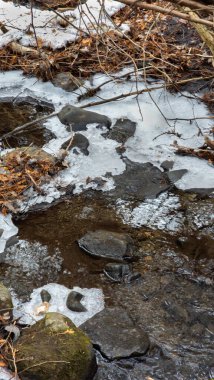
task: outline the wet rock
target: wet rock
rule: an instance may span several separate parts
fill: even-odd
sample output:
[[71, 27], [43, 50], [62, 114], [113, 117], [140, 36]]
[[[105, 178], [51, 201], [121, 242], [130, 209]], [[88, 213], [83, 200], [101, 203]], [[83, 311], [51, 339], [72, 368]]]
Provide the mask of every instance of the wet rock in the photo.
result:
[[68, 296], [67, 298], [66, 305], [71, 311], [80, 312], [84, 312], [88, 310], [82, 305], [80, 301], [84, 296], [80, 293], [76, 291], [71, 291]]
[[109, 128], [111, 124], [111, 121], [107, 116], [96, 113], [95, 112], [87, 111], [81, 108], [70, 105], [65, 105], [62, 109], [58, 114], [59, 119], [61, 123], [66, 125], [70, 127], [73, 131], [77, 131], [86, 130], [86, 128], [87, 124], [96, 123]]
[[80, 330], [67, 318], [61, 314], [57, 313], [47, 313], [44, 319], [41, 320], [29, 328], [24, 330], [20, 338], [15, 345], [18, 372], [23, 371], [22, 375], [22, 379], [53, 380], [85, 380], [93, 377], [96, 367], [96, 363], [92, 346], [89, 338]]
[[86, 252], [90, 254], [91, 256], [109, 259], [117, 260], [121, 261], [122, 260], [130, 257], [133, 255], [134, 247], [133, 241], [129, 235], [121, 233], [102, 230], [95, 231], [91, 231], [87, 233], [80, 239], [78, 241], [79, 246]]
[[83, 135], [79, 133], [76, 133], [74, 136], [72, 141], [70, 145], [69, 144], [71, 139], [68, 139], [66, 142], [65, 141], [61, 147], [61, 149], [67, 149], [68, 145], [70, 150], [75, 147], [78, 147], [83, 154], [87, 156], [88, 154], [89, 156], [88, 146], [89, 148], [89, 142], [87, 138]]
[[133, 162], [125, 158], [126, 170], [121, 174], [114, 177], [116, 188], [109, 193], [121, 199], [128, 200], [143, 200], [146, 198], [153, 198], [157, 197], [160, 193], [165, 191], [171, 187], [170, 182], [164, 173], [158, 168], [154, 166], [150, 163], [141, 163]]
[[80, 87], [84, 84], [84, 81], [78, 78], [76, 78], [69, 72], [63, 72], [59, 73], [53, 78], [52, 83], [55, 85], [53, 86], [59, 87], [65, 90], [66, 91], [71, 92]]
[[42, 302], [48, 302], [48, 304], [51, 299], [51, 296], [49, 292], [47, 290], [43, 289], [40, 294], [41, 296]]
[[5, 322], [7, 322], [12, 316], [13, 305], [11, 295], [8, 289], [0, 282], [0, 315]]
[[101, 351], [104, 356], [111, 360], [128, 357], [144, 355], [148, 349], [150, 344], [148, 336], [142, 329], [135, 325], [125, 310], [121, 308], [108, 308], [110, 309], [105, 309], [89, 320], [84, 323], [81, 327], [91, 338], [94, 345]]
[[187, 311], [183, 305], [180, 305], [168, 300], [166, 300], [163, 304], [163, 308], [166, 310], [168, 314], [173, 320], [187, 323], [189, 319], [189, 316]]
[[167, 175], [171, 184], [172, 182], [173, 184], [183, 177], [183, 175], [184, 175], [189, 171], [185, 169], [179, 169], [181, 170], [176, 170], [168, 172]]
[[192, 189], [185, 190], [185, 192], [190, 193], [195, 193], [202, 197], [210, 196], [210, 195], [214, 194], [214, 188], [190, 188]]
[[172, 161], [166, 160], [162, 162], [160, 166], [163, 170], [164, 168], [164, 171], [168, 171], [173, 168], [174, 162], [175, 161]]
[[129, 380], [131, 379], [129, 374], [126, 369], [121, 368], [118, 366], [112, 363], [102, 363], [99, 367], [98, 365], [98, 370], [94, 378], [94, 380]]
[[133, 136], [136, 130], [136, 123], [128, 119], [118, 119], [112, 129], [106, 134], [103, 136], [109, 137], [107, 138], [112, 139], [122, 144], [126, 144], [125, 143], [129, 138]]
[[104, 274], [111, 280], [115, 282], [119, 282], [130, 283], [135, 280], [141, 277], [141, 274], [139, 273], [133, 273], [131, 269], [130, 265], [126, 264], [113, 263], [109, 263], [105, 266], [104, 270]]

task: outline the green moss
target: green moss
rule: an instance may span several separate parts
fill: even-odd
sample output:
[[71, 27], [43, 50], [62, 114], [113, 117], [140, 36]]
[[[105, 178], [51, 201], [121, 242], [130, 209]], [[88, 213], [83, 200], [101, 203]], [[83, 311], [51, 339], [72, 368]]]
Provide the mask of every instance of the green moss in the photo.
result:
[[86, 380], [95, 363], [93, 349], [89, 338], [67, 318], [57, 313], [48, 313], [45, 318], [26, 330], [16, 345], [17, 353], [17, 364], [19, 373], [21, 373], [23, 379], [26, 377], [44, 380]]

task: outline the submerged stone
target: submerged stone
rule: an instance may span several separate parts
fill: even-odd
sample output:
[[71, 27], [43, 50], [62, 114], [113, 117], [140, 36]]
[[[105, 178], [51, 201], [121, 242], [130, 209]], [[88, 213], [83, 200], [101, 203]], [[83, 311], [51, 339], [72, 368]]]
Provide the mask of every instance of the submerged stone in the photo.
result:
[[98, 346], [103, 355], [111, 360], [128, 357], [144, 355], [148, 350], [150, 343], [147, 333], [137, 326], [135, 324], [124, 309], [119, 307], [117, 308], [113, 308], [105, 309], [89, 320], [84, 323], [81, 327], [90, 337], [94, 345]]
[[71, 310], [71, 311], [80, 312], [86, 312], [87, 310], [80, 302], [84, 296], [80, 293], [76, 291], [71, 291], [68, 295], [66, 303], [67, 308]]
[[122, 260], [130, 257], [133, 255], [134, 247], [133, 241], [129, 235], [121, 233], [102, 230], [95, 231], [91, 231], [87, 233], [80, 239], [78, 241], [79, 246], [86, 252], [92, 256], [97, 257], [118, 260]]
[[18, 372], [22, 372], [22, 379], [50, 380], [85, 380], [89, 378], [93, 378], [94, 373], [96, 369], [96, 362], [92, 346], [90, 339], [67, 318], [61, 314], [57, 313], [47, 313], [44, 319], [41, 320], [29, 328], [24, 330], [20, 338], [15, 345]]
[[[79, 133], [76, 133], [73, 138], [72, 141], [69, 139], [65, 142], [63, 144], [61, 147], [61, 149], [66, 149], [68, 148], [70, 150], [75, 147], [79, 148], [82, 153], [87, 156], [88, 154], [89, 156], [88, 146], [89, 148], [89, 142], [87, 138], [83, 135]], [[71, 144], [69, 146], [70, 140], [71, 142]]]
[[133, 273], [131, 268], [130, 265], [126, 264], [114, 263], [109, 263], [105, 266], [104, 270], [104, 274], [111, 280], [115, 282], [119, 282], [130, 283], [135, 280], [141, 277], [141, 274], [136, 272]]
[[58, 114], [59, 119], [61, 123], [71, 127], [72, 131], [77, 131], [86, 130], [87, 123], [88, 124], [97, 123], [103, 126], [105, 126], [109, 128], [111, 124], [111, 121], [107, 116], [93, 112], [84, 110], [84, 109], [70, 105], [65, 105], [62, 109]]

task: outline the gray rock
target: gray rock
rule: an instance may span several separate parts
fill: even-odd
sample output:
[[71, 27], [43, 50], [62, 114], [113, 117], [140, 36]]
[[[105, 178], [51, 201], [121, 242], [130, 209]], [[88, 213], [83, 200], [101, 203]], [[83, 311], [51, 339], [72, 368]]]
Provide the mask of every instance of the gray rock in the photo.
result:
[[58, 313], [47, 313], [44, 318], [29, 328], [24, 330], [21, 336], [15, 344], [18, 372], [22, 372], [22, 380], [30, 379], [43, 380], [83, 380], [92, 379], [96, 369], [96, 362], [92, 345], [89, 338], [79, 329], [73, 324], [71, 320]]
[[168, 179], [165, 174], [158, 168], [154, 166], [150, 163], [141, 163], [133, 162], [125, 158], [126, 170], [121, 174], [114, 177], [116, 188], [109, 193], [117, 198], [120, 198], [126, 200], [138, 200], [142, 201], [146, 198], [153, 198], [157, 197], [160, 193], [165, 191], [169, 189], [171, 185]]
[[163, 304], [163, 308], [167, 311], [168, 314], [173, 320], [187, 323], [189, 320], [189, 316], [187, 311], [183, 305], [180, 305], [174, 302], [166, 300]]
[[112, 232], [103, 230], [98, 230], [93, 232], [91, 231], [87, 233], [80, 239], [78, 241], [79, 246], [86, 252], [90, 254], [91, 256], [110, 259], [118, 260], [120, 261], [133, 255], [134, 245], [132, 240], [130, 236], [126, 234], [116, 232]]
[[113, 127], [105, 136], [111, 139], [115, 140], [120, 143], [123, 144], [131, 137], [133, 136], [136, 130], [136, 123], [128, 119], [118, 119]]
[[172, 161], [166, 160], [162, 162], [160, 166], [160, 167], [164, 169], [164, 171], [168, 171], [173, 168], [174, 162], [175, 161]]
[[40, 293], [42, 301], [43, 302], [49, 302], [51, 300], [51, 296], [49, 292], [47, 290], [43, 289]]
[[190, 193], [195, 193], [202, 197], [204, 197], [209, 196], [214, 194], [214, 188], [192, 188], [185, 190], [185, 192]]
[[98, 346], [103, 355], [104, 355], [111, 360], [128, 357], [144, 355], [148, 350], [150, 343], [147, 333], [133, 323], [133, 322], [127, 313], [123, 308], [108, 308], [110, 309], [105, 309], [81, 325], [81, 329], [89, 335], [94, 345]]
[[174, 184], [176, 182], [183, 177], [183, 175], [187, 173], [189, 171], [185, 169], [179, 169], [181, 170], [177, 170], [171, 171], [166, 174], [168, 177], [170, 182]]
[[65, 141], [61, 147], [61, 149], [67, 149], [68, 145], [70, 150], [75, 147], [78, 147], [83, 154], [87, 156], [88, 154], [89, 156], [88, 146], [89, 148], [89, 142], [87, 138], [83, 135], [79, 133], [76, 133], [73, 138], [71, 145], [69, 147], [70, 137], [66, 142]]
[[0, 282], [0, 316], [3, 317], [3, 320], [8, 321], [12, 316], [13, 305], [11, 295], [8, 289]]
[[83, 297], [84, 296], [80, 293], [75, 291], [71, 291], [68, 296], [67, 299], [66, 304], [67, 308], [71, 310], [72, 311], [79, 312], [83, 312], [87, 311], [87, 310], [80, 302]]
[[55, 85], [53, 86], [59, 87], [69, 92], [71, 92], [80, 87], [84, 84], [84, 83], [85, 82], [78, 78], [76, 78], [69, 72], [61, 72], [63, 73], [59, 73], [53, 78], [52, 83]]
[[119, 282], [130, 283], [135, 280], [141, 277], [141, 274], [136, 272], [137, 273], [133, 273], [131, 268], [130, 265], [126, 264], [118, 263], [109, 263], [105, 266], [104, 270], [104, 274], [111, 280], [115, 282]]
[[88, 124], [93, 123], [97, 123], [103, 126], [105, 126], [109, 128], [111, 124], [111, 121], [107, 116], [96, 113], [95, 112], [87, 111], [81, 108], [70, 105], [65, 105], [62, 109], [58, 114], [59, 119], [61, 123], [66, 125], [72, 128], [72, 131], [77, 131], [86, 130], [87, 123]]
[[97, 372], [94, 378], [94, 380], [131, 380], [131, 379], [127, 370], [123, 368], [121, 368], [113, 363], [102, 363], [98, 368]]

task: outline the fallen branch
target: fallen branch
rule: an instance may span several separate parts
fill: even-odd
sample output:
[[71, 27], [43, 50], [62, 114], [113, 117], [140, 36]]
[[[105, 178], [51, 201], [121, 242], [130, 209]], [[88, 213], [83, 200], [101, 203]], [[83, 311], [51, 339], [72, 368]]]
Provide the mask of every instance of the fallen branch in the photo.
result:
[[160, 13], [177, 17], [188, 21], [205, 25], [213, 28], [214, 30], [214, 23], [210, 21], [199, 18], [200, 17], [197, 18], [181, 12], [167, 8], [163, 8], [163, 7], [146, 3], [146, 2], [134, 0], [119, 0], [119, 2], [120, 2], [127, 5], [142, 8], [147, 10], [151, 10]]
[[192, 9], [197, 10], [202, 10], [207, 12], [211, 14], [213, 13], [214, 9], [214, 7], [212, 6], [208, 6], [197, 1], [191, 0], [167, 0], [174, 4], [175, 3], [182, 6], [186, 6]]
[[23, 46], [16, 42], [13, 42], [8, 45], [11, 50], [15, 53], [22, 55], [29, 55], [35, 58], [38, 58], [40, 55], [38, 51], [38, 50], [31, 48]]
[[181, 146], [180, 146], [176, 143], [174, 143], [174, 147], [176, 148], [176, 152], [175, 153], [179, 155], [190, 156], [197, 157], [201, 159], [204, 159], [208, 161], [212, 164], [214, 164], [214, 151], [210, 149], [195, 149], [187, 147]]
[[[212, 54], [213, 59], [212, 57], [213, 64], [214, 66], [214, 37], [209, 31], [206, 26], [202, 25], [199, 24], [195, 22], [191, 22], [191, 23], [196, 30], [197, 32], [200, 36], [202, 40], [206, 45], [208, 47]], [[199, 19], [198, 15], [190, 9], [185, 7], [184, 10], [188, 12], [188, 13], [192, 18]]]
[[[145, 93], [150, 92], [161, 89], [166, 89], [172, 87], [181, 85], [187, 83], [191, 81], [197, 81], [203, 79], [210, 79], [214, 78], [214, 75], [207, 77], [199, 77], [188, 79], [182, 80], [175, 83], [171, 82], [170, 83], [166, 83], [162, 85], [154, 87], [148, 87], [144, 89], [121, 94], [111, 98], [105, 99], [95, 102], [91, 102], [80, 106], [80, 108], [87, 108], [115, 101], [131, 96], [139, 95]], [[17, 127], [13, 130], [3, 135], [0, 139], [3, 140], [7, 139], [9, 137], [13, 136], [22, 132], [29, 127], [35, 124], [53, 117], [58, 116], [58, 112], [53, 112], [52, 114], [46, 115]], [[169, 121], [176, 121], [180, 120], [189, 121], [207, 119], [214, 119], [214, 116], [200, 116], [202, 117], [188, 118], [180, 118], [166, 119]], [[112, 80], [109, 80], [100, 85], [99, 87], [110, 82]], [[119, 77], [119, 78], [115, 77], [114, 80], [122, 78], [123, 76]], [[129, 74], [125, 74], [125, 76]]]

